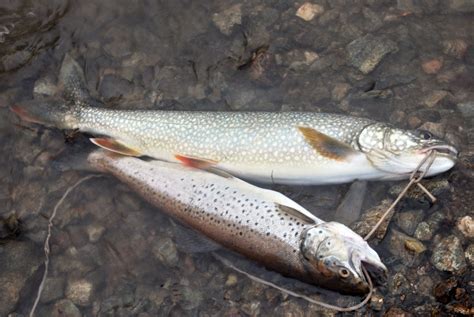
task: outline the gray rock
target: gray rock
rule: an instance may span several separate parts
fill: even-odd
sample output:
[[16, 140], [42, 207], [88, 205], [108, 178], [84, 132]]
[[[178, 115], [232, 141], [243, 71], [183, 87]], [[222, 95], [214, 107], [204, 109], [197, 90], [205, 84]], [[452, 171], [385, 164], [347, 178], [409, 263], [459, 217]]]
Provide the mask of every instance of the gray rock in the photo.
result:
[[396, 43], [389, 39], [383, 36], [375, 36], [368, 34], [363, 37], [357, 39], [348, 44], [347, 49], [349, 56], [350, 63], [355, 67], [359, 69], [362, 73], [367, 74], [373, 71], [383, 58], [385, 55], [398, 50]]
[[415, 238], [416, 238], [423, 241], [427, 241], [431, 239], [436, 231], [437, 231], [439, 227], [441, 222], [446, 219], [446, 217], [444, 213], [440, 211], [438, 211], [430, 215], [428, 220], [419, 223], [416, 229], [414, 234]]
[[[379, 205], [374, 207], [363, 213], [360, 220], [354, 223], [350, 226], [354, 231], [363, 237], [367, 235], [372, 229], [389, 207], [391, 205], [392, 201], [388, 199], [384, 199]], [[387, 229], [389, 223], [393, 215], [393, 210], [390, 215], [388, 215], [384, 221], [377, 230], [374, 234], [373, 237], [380, 240], [385, 236]]]
[[470, 101], [472, 102], [458, 103], [457, 106], [459, 110], [463, 115], [465, 117], [474, 117], [474, 101]]
[[173, 240], [168, 237], [165, 237], [161, 239], [155, 239], [155, 243], [152, 248], [152, 253], [162, 262], [171, 267], [173, 267], [177, 265], [179, 259], [177, 250]]
[[472, 0], [448, 0], [446, 1], [440, 2], [445, 5], [447, 9], [451, 11], [465, 13], [469, 13], [474, 12], [474, 1]]
[[231, 35], [234, 25], [238, 25], [242, 23], [242, 19], [241, 4], [236, 4], [220, 12], [212, 14], [212, 20], [216, 26], [222, 33], [226, 35]]
[[121, 98], [119, 97], [124, 96], [131, 94], [133, 90], [133, 84], [129, 81], [121, 77], [114, 75], [105, 75], [101, 80], [99, 87], [99, 93], [103, 99]]
[[456, 272], [461, 270], [466, 267], [466, 263], [460, 239], [453, 235], [451, 235], [444, 238], [440, 241], [434, 246], [433, 253], [431, 258], [431, 262], [438, 270], [443, 271]]
[[52, 309], [51, 313], [51, 317], [81, 317], [82, 315], [79, 309], [75, 306], [73, 302], [67, 299], [63, 299], [55, 303]]
[[409, 235], [413, 235], [415, 231], [417, 226], [423, 218], [424, 214], [422, 210], [412, 210], [414, 211], [401, 212], [396, 214], [395, 216], [397, 225], [407, 234]]
[[122, 58], [131, 54], [132, 52], [132, 42], [128, 39], [132, 38], [132, 34], [133, 28], [121, 27], [114, 26], [106, 31], [105, 37], [108, 42], [103, 47], [106, 53], [116, 58]]
[[41, 297], [41, 303], [48, 303], [58, 299], [63, 298], [64, 295], [65, 285], [66, 282], [64, 277], [48, 277], [45, 282], [45, 284]]
[[74, 304], [82, 306], [86, 306], [90, 304], [92, 299], [92, 296], [94, 288], [92, 282], [86, 279], [72, 279], [68, 281], [66, 289], [66, 294], [67, 298], [71, 300]]

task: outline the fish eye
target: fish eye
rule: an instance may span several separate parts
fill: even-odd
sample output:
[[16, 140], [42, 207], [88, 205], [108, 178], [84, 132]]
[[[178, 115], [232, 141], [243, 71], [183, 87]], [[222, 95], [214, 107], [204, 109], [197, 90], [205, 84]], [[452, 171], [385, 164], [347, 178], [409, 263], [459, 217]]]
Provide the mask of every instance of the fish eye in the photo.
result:
[[345, 278], [349, 277], [350, 273], [346, 268], [340, 268], [338, 274], [339, 272], [339, 276], [343, 278]]
[[433, 136], [430, 132], [423, 130], [419, 130], [419, 134], [418, 132], [419, 137], [425, 140], [430, 140]]

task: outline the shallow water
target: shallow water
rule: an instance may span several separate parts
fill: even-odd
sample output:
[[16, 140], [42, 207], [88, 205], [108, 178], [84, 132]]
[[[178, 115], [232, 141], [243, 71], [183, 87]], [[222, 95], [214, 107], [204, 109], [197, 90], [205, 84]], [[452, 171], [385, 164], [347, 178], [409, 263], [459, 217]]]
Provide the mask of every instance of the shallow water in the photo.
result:
[[[62, 58], [69, 52], [83, 65], [91, 93], [113, 108], [244, 110], [288, 111], [293, 110], [335, 112], [383, 120], [404, 128], [425, 128], [455, 144], [461, 152], [459, 163], [453, 170], [425, 182], [440, 199], [432, 206], [425, 197], [414, 193], [400, 205], [383, 241], [375, 247], [390, 270], [387, 284], [377, 289], [376, 298], [359, 314], [388, 315], [404, 312], [418, 315], [466, 313], [472, 304], [474, 241], [458, 229], [458, 221], [473, 211], [474, 61], [474, 6], [471, 1], [314, 1], [322, 7], [310, 22], [295, 15], [302, 3], [283, 1], [226, 2], [222, 1], [36, 1], [18, 0], [0, 3], [0, 146], [2, 150], [0, 176], [0, 217], [8, 219], [0, 230], [0, 317], [10, 313], [27, 314], [33, 302], [43, 269], [42, 243], [45, 237], [48, 216], [65, 189], [88, 172], [80, 171], [58, 172], [50, 158], [88, 145], [85, 136], [65, 137], [63, 132], [20, 122], [8, 109], [10, 104], [33, 98], [33, 92], [51, 95]], [[175, 237], [183, 233], [170, 220], [114, 179], [105, 177], [88, 181], [73, 192], [58, 211], [51, 241], [51, 263], [48, 283], [37, 311], [38, 316], [58, 315], [60, 309], [68, 315], [153, 316], [157, 315], [222, 316], [272, 315], [295, 316], [329, 315], [333, 313], [258, 284], [224, 266], [209, 253], [191, 254], [180, 250]], [[330, 220], [349, 185], [319, 187], [276, 187], [325, 220]], [[400, 183], [370, 183], [363, 210], [380, 205], [384, 198], [393, 198]], [[334, 303], [349, 305], [360, 300], [297, 283], [292, 287]], [[409, 237], [415, 237], [427, 250], [418, 254], [404, 247]], [[265, 271], [264, 276], [287, 285], [295, 284]], [[260, 272], [255, 265], [244, 261], [241, 265], [252, 271]]]

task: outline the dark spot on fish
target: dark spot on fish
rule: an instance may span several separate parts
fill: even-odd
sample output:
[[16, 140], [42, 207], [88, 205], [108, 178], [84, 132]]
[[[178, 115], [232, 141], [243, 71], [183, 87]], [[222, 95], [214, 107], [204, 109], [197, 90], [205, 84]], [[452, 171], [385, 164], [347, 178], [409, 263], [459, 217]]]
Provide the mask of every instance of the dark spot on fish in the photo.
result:
[[268, 232], [267, 231], [266, 236], [269, 236], [270, 234], [270, 232]]

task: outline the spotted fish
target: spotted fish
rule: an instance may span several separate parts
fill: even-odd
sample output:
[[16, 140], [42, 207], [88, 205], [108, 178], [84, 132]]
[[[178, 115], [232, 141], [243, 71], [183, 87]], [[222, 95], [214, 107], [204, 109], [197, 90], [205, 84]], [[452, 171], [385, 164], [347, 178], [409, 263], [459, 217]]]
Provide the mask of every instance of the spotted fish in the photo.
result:
[[362, 265], [366, 268], [375, 280], [381, 281], [386, 272], [386, 268], [375, 251], [362, 238], [347, 227], [337, 222], [324, 222], [296, 203], [280, 193], [260, 188], [234, 177], [212, 173], [179, 164], [160, 161], [145, 161], [139, 158], [124, 156], [102, 150], [98, 150], [88, 155], [88, 162], [94, 168], [100, 171], [112, 174], [164, 212], [222, 245], [287, 276], [346, 293], [364, 293], [368, 291], [368, 284], [362, 272]]
[[435, 150], [436, 156], [427, 176], [447, 171], [456, 163], [457, 151], [454, 147], [424, 131], [398, 129], [390, 125], [368, 119], [334, 114], [302, 112], [213, 112], [116, 110], [90, 106], [99, 104], [86, 92], [83, 71], [68, 54], [63, 63], [59, 76], [67, 102], [47, 100], [27, 102], [21, 105], [13, 106], [12, 110], [26, 120], [65, 129], [75, 129], [93, 134], [92, 142], [109, 150], [131, 156], [147, 156], [171, 162], [181, 162], [187, 165], [204, 169], [219, 169], [249, 180], [288, 184], [324, 184], [349, 182], [357, 179], [364, 180], [402, 179], [408, 177], [430, 150]]

